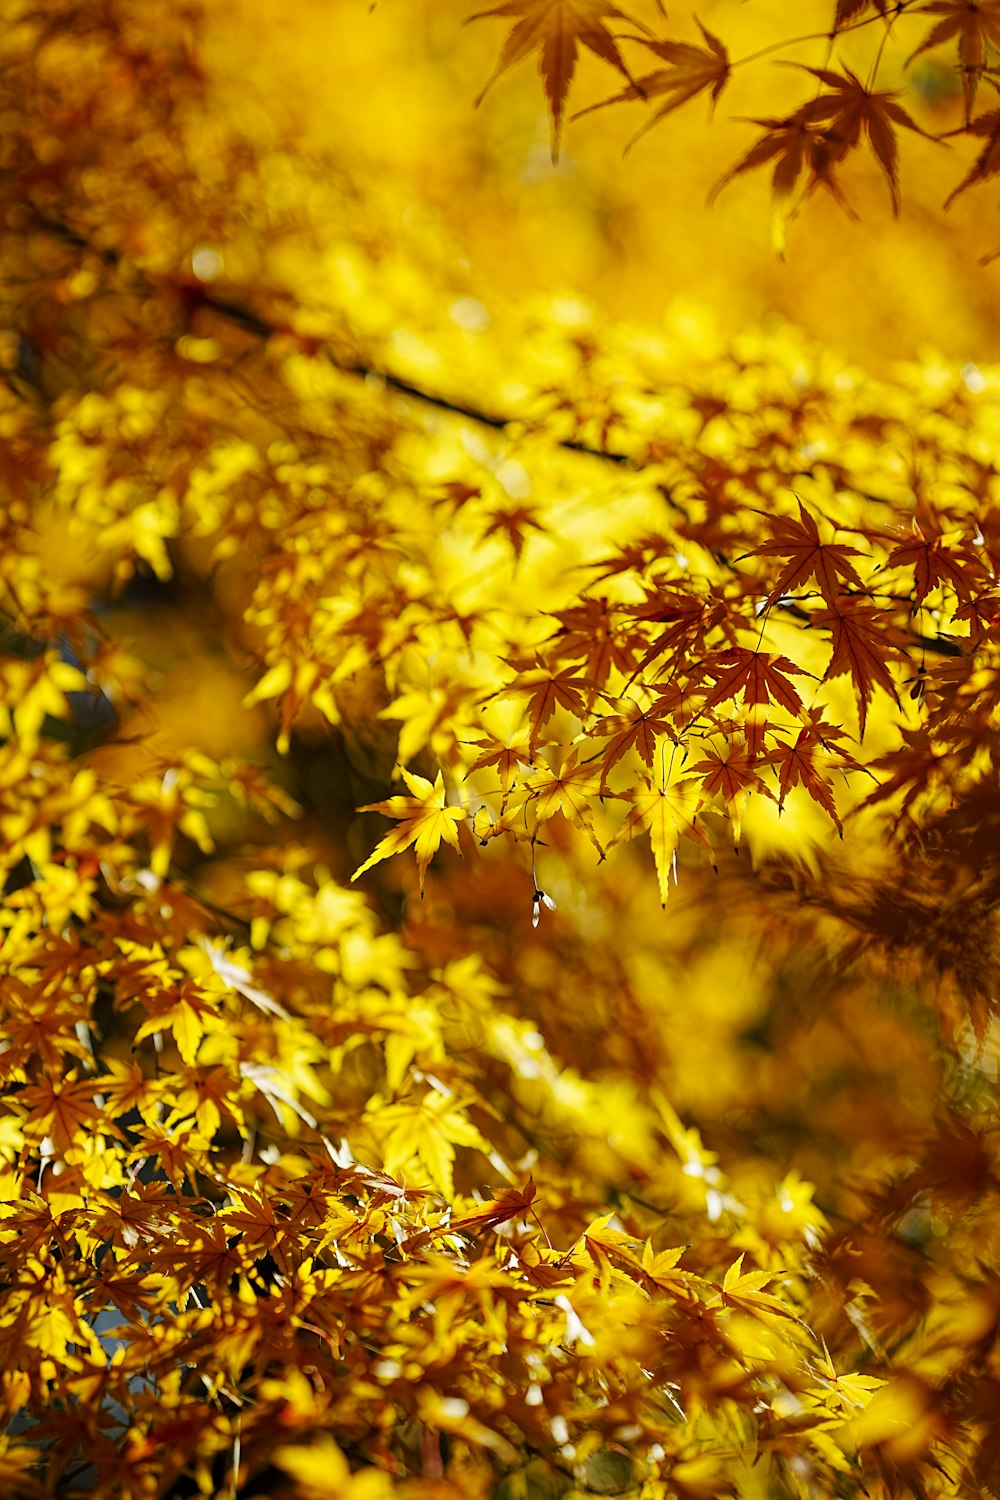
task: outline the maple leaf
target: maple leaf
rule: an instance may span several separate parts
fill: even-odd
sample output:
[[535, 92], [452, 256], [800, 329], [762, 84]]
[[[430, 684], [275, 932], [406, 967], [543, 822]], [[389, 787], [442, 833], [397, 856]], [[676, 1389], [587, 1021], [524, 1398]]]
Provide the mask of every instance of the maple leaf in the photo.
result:
[[771, 605], [794, 589], [803, 587], [811, 577], [815, 579], [825, 600], [832, 608], [841, 591], [841, 579], [861, 590], [863, 585], [848, 557], [861, 555], [857, 549], [846, 545], [823, 543], [815, 520], [799, 500], [799, 521], [789, 517], [773, 517], [773, 540], [743, 555], [744, 557], [781, 556], [789, 560], [767, 598], [767, 604]]
[[913, 537], [897, 545], [886, 561], [885, 568], [912, 567], [914, 574], [914, 604], [920, 608], [931, 589], [949, 584], [963, 604], [968, 604], [978, 584], [985, 575], [981, 563], [955, 553], [946, 543], [957, 541], [961, 534], [957, 531], [949, 536], [942, 532], [939, 518], [925, 505], [919, 520], [913, 519]]
[[644, 604], [625, 606], [624, 612], [634, 617], [638, 622], [664, 624], [667, 628], [659, 633], [640, 660], [640, 670], [672, 649], [688, 651], [696, 651], [707, 633], [725, 620], [727, 612], [725, 604], [716, 599], [669, 590], [652, 596]]
[[[837, 0], [833, 30], [836, 33], [848, 26], [855, 18], [863, 14], [870, 7], [888, 21], [890, 18], [887, 7], [891, 0]], [[892, 0], [894, 10], [896, 9], [895, 0]]]
[[[787, 226], [800, 206], [819, 186], [823, 186], [852, 218], [856, 217], [834, 176], [834, 169], [840, 158], [824, 129], [807, 119], [801, 109], [785, 118], [753, 118], [750, 122], [763, 128], [765, 133], [736, 164], [723, 174], [709, 192], [709, 203], [713, 202], [728, 184], [749, 171], [773, 162], [771, 190], [774, 207], [772, 222], [772, 238], [776, 251], [783, 253]], [[804, 172], [809, 173], [798, 204], [793, 203], [793, 195]]]
[[715, 862], [708, 836], [695, 820], [701, 804], [697, 783], [693, 778], [673, 777], [658, 767], [652, 779], [643, 777], [641, 786], [629, 788], [620, 795], [632, 804], [623, 825], [609, 847], [645, 832], [649, 834], [657, 875], [661, 904], [665, 908], [668, 898], [670, 873], [677, 879], [676, 863], [677, 849], [682, 836], [700, 844]]
[[586, 659], [584, 670], [587, 679], [600, 687], [607, 683], [612, 668], [616, 668], [625, 676], [634, 664], [630, 649], [622, 644], [611, 618], [611, 609], [606, 597], [587, 597], [579, 604], [553, 614], [560, 622], [560, 628], [553, 646], [553, 653], [566, 660]]
[[584, 1268], [592, 1265], [596, 1270], [602, 1290], [606, 1293], [614, 1280], [627, 1283], [629, 1279], [637, 1279], [641, 1274], [641, 1265], [632, 1248], [634, 1237], [612, 1225], [615, 1213], [609, 1213], [591, 1223], [567, 1257], [573, 1265]]
[[557, 671], [543, 661], [541, 657], [536, 657], [536, 666], [519, 672], [512, 682], [495, 695], [498, 699], [524, 693], [527, 697], [526, 712], [532, 724], [528, 753], [533, 755], [538, 736], [557, 708], [561, 706], [582, 719], [586, 715], [586, 705], [582, 690], [593, 690], [595, 685], [588, 679], [575, 675], [577, 670], [573, 665]]
[[696, 1289], [705, 1290], [711, 1285], [702, 1278], [679, 1267], [678, 1263], [688, 1247], [684, 1246], [668, 1248], [658, 1253], [654, 1252], [651, 1241], [647, 1241], [644, 1247], [641, 1262], [643, 1279], [659, 1291], [664, 1291], [678, 1299], [693, 1300]]
[[718, 1299], [723, 1305], [737, 1307], [762, 1317], [777, 1316], [796, 1322], [800, 1321], [792, 1311], [776, 1297], [761, 1290], [774, 1279], [774, 1273], [767, 1271], [742, 1272], [745, 1253], [741, 1253], [737, 1260], [726, 1271]]
[[774, 801], [773, 795], [754, 769], [751, 757], [732, 742], [724, 755], [712, 747], [705, 758], [690, 768], [691, 776], [701, 775], [703, 788], [709, 796], [722, 795], [733, 829], [734, 843], [739, 844], [742, 828], [742, 822], [751, 794], [756, 790]]
[[802, 105], [798, 113], [808, 126], [822, 126], [838, 161], [859, 144], [864, 132], [888, 182], [894, 213], [899, 211], [898, 149], [894, 126], [901, 126], [932, 140], [897, 101], [898, 93], [894, 91], [871, 91], [846, 65], [840, 74], [829, 69], [808, 67], [803, 69], [832, 91]]
[[406, 692], [378, 712], [379, 719], [399, 721], [401, 725], [396, 753], [399, 764], [408, 764], [428, 743], [435, 749], [435, 737], [443, 730], [446, 736], [463, 704], [473, 696], [467, 689], [453, 685], [447, 688], [423, 686], [417, 690]]
[[973, 185], [990, 179], [1000, 171], [1000, 109], [989, 112], [966, 124], [963, 131], [953, 133], [987, 137], [986, 143], [976, 160], [960, 183], [954, 188], [945, 201], [946, 209], [960, 195]]
[[34, 1139], [48, 1135], [58, 1151], [64, 1152], [72, 1147], [78, 1132], [84, 1136], [99, 1126], [107, 1128], [95, 1103], [93, 1083], [85, 1079], [77, 1081], [77, 1071], [73, 1070], [63, 1078], [51, 1079], [46, 1077], [24, 1088], [19, 1095], [19, 1102], [28, 1106], [29, 1112], [25, 1121], [25, 1138]]
[[513, 550], [515, 559], [520, 560], [525, 545], [527, 529], [531, 529], [541, 534], [545, 534], [548, 528], [536, 518], [534, 510], [525, 504], [503, 508], [497, 508], [486, 512], [490, 523], [481, 534], [484, 540], [492, 535], [503, 533]]
[[918, 797], [929, 788], [948, 780], [955, 767], [954, 757], [934, 740], [925, 726], [914, 729], [903, 729], [900, 734], [901, 742], [888, 753], [872, 762], [872, 769], [886, 773], [875, 788], [864, 800], [861, 806], [869, 806], [893, 799], [898, 791], [904, 792], [900, 806], [900, 815], [906, 812]]
[[942, 16], [907, 60], [907, 65], [920, 55], [957, 37], [959, 65], [962, 73], [967, 123], [973, 108], [979, 81], [986, 67], [990, 45], [1000, 49], [1000, 0], [930, 0], [914, 8], [914, 13]]
[[860, 733], [863, 737], [869, 707], [876, 686], [880, 687], [898, 703], [898, 695], [886, 659], [886, 651], [893, 648], [885, 628], [892, 617], [871, 605], [859, 604], [853, 596], [840, 597], [832, 610], [813, 613], [812, 624], [831, 630], [832, 657], [823, 680], [850, 673], [858, 696]]
[[476, 1148], [489, 1157], [492, 1148], [476, 1127], [467, 1117], [462, 1102], [449, 1095], [431, 1092], [418, 1101], [382, 1106], [369, 1115], [370, 1125], [382, 1138], [386, 1171], [393, 1176], [417, 1159], [424, 1169], [433, 1187], [448, 1199], [453, 1195], [453, 1165], [456, 1146]]
[[449, 1232], [467, 1233], [471, 1230], [492, 1229], [530, 1212], [537, 1190], [533, 1179], [529, 1177], [524, 1189], [502, 1188], [495, 1197], [484, 1202], [475, 1209], [450, 1221], [448, 1227]]
[[464, 808], [445, 807], [445, 790], [441, 771], [433, 783], [402, 768], [401, 775], [410, 791], [410, 796], [395, 796], [385, 801], [360, 807], [359, 812], [376, 812], [400, 820], [399, 825], [383, 838], [369, 857], [351, 876], [352, 881], [381, 861], [414, 845], [419, 873], [420, 894], [423, 898], [425, 872], [442, 839], [453, 847], [459, 850], [458, 825], [467, 816]]
[[628, 703], [628, 712], [603, 718], [592, 732], [596, 735], [611, 737], [602, 760], [601, 790], [605, 790], [609, 771], [633, 747], [647, 767], [652, 769], [657, 737], [666, 736], [676, 740], [676, 731], [662, 715], [665, 699], [661, 698], [653, 705], [644, 709], [639, 703]]
[[510, 744], [491, 736], [467, 742], [483, 751], [466, 771], [466, 778], [477, 770], [495, 768], [500, 782], [502, 800], [501, 807], [505, 804], [520, 769], [530, 767], [531, 761], [526, 742], [526, 733], [522, 730]]
[[594, 833], [589, 799], [599, 792], [599, 780], [594, 769], [586, 764], [578, 765], [579, 748], [574, 748], [558, 771], [546, 767], [528, 779], [525, 785], [533, 795], [537, 821], [541, 824], [559, 813], [584, 831], [603, 859], [604, 852]]
[[788, 680], [788, 674], [811, 676], [802, 668], [798, 667], [787, 658], [742, 647], [733, 647], [708, 659], [704, 668], [706, 675], [716, 679], [716, 683], [703, 704], [705, 711], [726, 700], [742, 695], [745, 707], [747, 743], [751, 757], [762, 753], [767, 722], [766, 710], [770, 703], [778, 703], [794, 716], [801, 716], [803, 711], [802, 701], [795, 686]]
[[851, 1372], [840, 1374], [834, 1365], [826, 1345], [822, 1341], [822, 1354], [816, 1361], [825, 1383], [831, 1390], [837, 1403], [846, 1415], [853, 1415], [858, 1409], [866, 1406], [876, 1390], [886, 1385], [886, 1381], [882, 1378]]
[[859, 769], [857, 762], [845, 752], [832, 749], [833, 742], [846, 737], [845, 731], [823, 721], [818, 712], [812, 711], [806, 724], [799, 732], [793, 743], [778, 742], [766, 755], [767, 762], [778, 768], [779, 790], [778, 806], [783, 807], [788, 791], [799, 784], [827, 812], [843, 838], [843, 827], [837, 812], [830, 784], [822, 775], [818, 762], [823, 753], [840, 769]]
[[539, 64], [552, 122], [552, 158], [558, 160], [562, 119], [566, 101], [576, 66], [580, 43], [622, 73], [631, 85], [635, 82], [606, 23], [617, 19], [644, 29], [616, 6], [603, 0], [506, 0], [506, 2], [469, 17], [469, 22], [487, 17], [514, 17], [515, 23], [504, 44], [498, 64], [476, 102], [477, 107], [498, 77], [536, 49], [540, 50]]
[[634, 38], [670, 66], [641, 77], [625, 90], [578, 113], [574, 119], [610, 105], [639, 98], [654, 98], [666, 95], [667, 99], [627, 145], [626, 151], [643, 135], [662, 119], [704, 91], [711, 90], [711, 102], [713, 107], [730, 77], [730, 60], [724, 44], [695, 18], [706, 44], [704, 48], [691, 43], [645, 38]]
[[1000, 625], [1000, 595], [986, 591], [981, 591], [971, 600], [954, 610], [953, 621], [968, 621], [969, 641], [976, 644], [984, 640], [995, 636]]

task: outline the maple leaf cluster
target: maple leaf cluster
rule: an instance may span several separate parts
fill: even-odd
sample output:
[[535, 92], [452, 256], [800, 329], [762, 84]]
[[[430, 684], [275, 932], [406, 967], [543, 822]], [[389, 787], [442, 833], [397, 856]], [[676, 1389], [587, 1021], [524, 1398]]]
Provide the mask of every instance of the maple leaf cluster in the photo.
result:
[[[17, 8], [0, 39], [5, 121], [0, 252], [4, 273], [0, 448], [0, 1179], [0, 1492], [17, 1496], [464, 1496], [949, 1495], [999, 1486], [1000, 1164], [996, 1140], [1000, 373], [925, 362], [876, 380], [773, 325], [708, 354], [681, 326], [656, 336], [550, 310], [469, 360], [457, 333], [445, 350], [453, 384], [424, 390], [395, 359], [408, 319], [447, 329], [452, 258], [389, 233], [339, 162], [315, 161], [224, 92], [193, 8], [152, 15], [136, 0]], [[633, 77], [616, 33], [626, 14], [590, 0], [516, 0], [503, 68], [538, 49], [558, 120], [583, 46], [666, 113], [728, 82], [723, 44], [639, 39], [666, 67]], [[885, 168], [900, 106], [822, 73], [807, 133], [871, 141]], [[991, 7], [839, 5], [834, 30], [926, 10], [988, 84]], [[481, 367], [511, 403], [501, 414], [462, 403]]]
[[[689, 41], [661, 37], [642, 20], [602, 0], [512, 0], [468, 19], [516, 17], [495, 72], [479, 100], [502, 73], [536, 52], [551, 123], [553, 160], [558, 158], [567, 101], [582, 47], [624, 75], [629, 87], [573, 116], [625, 102], [641, 101], [652, 111], [629, 145], [690, 101], [706, 95], [712, 108], [730, 84], [735, 70], [811, 42], [823, 46], [827, 56], [823, 66], [810, 66], [784, 57], [817, 81], [820, 89], [786, 115], [753, 119], [765, 133], [710, 189], [713, 198], [733, 179], [762, 166], [771, 168], [775, 245], [782, 251], [789, 222], [818, 188], [826, 189], [851, 216], [855, 214], [837, 173], [867, 143], [886, 179], [895, 213], [900, 211], [899, 128], [942, 140], [949, 137], [987, 138], [976, 160], [948, 196], [947, 203], [995, 175], [999, 165], [1000, 109], [972, 115], [981, 84], [997, 89], [1000, 72], [1000, 8], [994, 0], [848, 0], [835, 0], [828, 32], [779, 40], [745, 57], [733, 58], [723, 39], [707, 29], [692, 11], [691, 22], [701, 39]], [[948, 47], [965, 106], [961, 126], [936, 134], [925, 130], [899, 101], [900, 90], [874, 87], [888, 44], [904, 41], [926, 16], [938, 17], [904, 56], [904, 72], [927, 54]], [[881, 33], [870, 40], [871, 66], [865, 79], [846, 62], [832, 68], [830, 55], [860, 31], [869, 35], [873, 22]], [[646, 49], [665, 66], [633, 77], [625, 44]], [[651, 0], [654, 21], [661, 26], [667, 16], [658, 0]]]

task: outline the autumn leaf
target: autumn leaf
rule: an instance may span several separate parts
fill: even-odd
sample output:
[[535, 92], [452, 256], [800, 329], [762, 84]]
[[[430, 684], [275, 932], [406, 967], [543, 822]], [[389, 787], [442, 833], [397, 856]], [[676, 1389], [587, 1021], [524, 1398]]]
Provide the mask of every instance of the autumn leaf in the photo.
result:
[[840, 598], [833, 609], [815, 613], [812, 618], [813, 625], [831, 630], [832, 658], [825, 675], [827, 680], [848, 673], [851, 677], [858, 697], [860, 732], [863, 736], [869, 708], [875, 688], [879, 687], [898, 703], [898, 695], [886, 658], [893, 645], [885, 630], [887, 615], [875, 606], [858, 603], [854, 596]]
[[418, 1101], [382, 1105], [369, 1113], [371, 1127], [381, 1142], [386, 1173], [393, 1176], [418, 1161], [431, 1185], [449, 1200], [454, 1193], [453, 1168], [456, 1147], [476, 1148], [489, 1157], [491, 1150], [490, 1144], [468, 1117], [461, 1101], [447, 1094], [430, 1092]]
[[772, 1294], [766, 1293], [761, 1289], [774, 1280], [774, 1273], [767, 1271], [754, 1271], [744, 1272], [742, 1268], [745, 1256], [742, 1252], [737, 1260], [726, 1271], [719, 1299], [723, 1305], [740, 1308], [750, 1313], [765, 1317], [775, 1316], [796, 1322], [800, 1321], [789, 1307]]
[[866, 11], [871, 8], [888, 21], [890, 17], [888, 7], [891, 2], [895, 11], [895, 0], [837, 0], [834, 23], [834, 32], [839, 32], [847, 27]]
[[583, 672], [586, 679], [600, 688], [605, 687], [612, 669], [616, 669], [626, 676], [634, 665], [626, 631], [621, 630], [611, 616], [614, 612], [607, 599], [601, 596], [589, 596], [569, 608], [553, 612], [561, 627], [552, 647], [553, 653], [566, 660], [584, 660]]
[[842, 159], [826, 131], [806, 117], [802, 108], [786, 117], [778, 118], [753, 118], [750, 122], [763, 128], [764, 134], [737, 163], [726, 171], [710, 189], [709, 202], [713, 202], [727, 185], [747, 172], [773, 163], [771, 190], [774, 207], [772, 221], [772, 241], [779, 254], [783, 254], [787, 226], [797, 210], [793, 196], [804, 174], [808, 174], [802, 189], [800, 202], [806, 199], [822, 185], [851, 217], [857, 217], [847, 201], [834, 175], [836, 165]]
[[578, 675], [578, 668], [571, 666], [556, 671], [537, 656], [535, 666], [520, 670], [515, 678], [495, 696], [501, 698], [523, 694], [527, 697], [526, 713], [531, 723], [531, 734], [529, 740], [529, 755], [533, 755], [539, 735], [559, 706], [582, 718], [586, 711], [586, 701], [583, 695], [586, 690], [593, 690], [595, 685], [588, 679]]
[[511, 545], [516, 561], [521, 558], [528, 532], [532, 530], [542, 535], [549, 529], [538, 520], [534, 510], [529, 506], [522, 504], [505, 508], [497, 508], [487, 512], [488, 524], [482, 534], [484, 540], [492, 535], [503, 535]]
[[510, 744], [491, 736], [467, 742], [483, 752], [473, 761], [466, 773], [466, 777], [478, 770], [494, 768], [499, 779], [503, 803], [505, 802], [521, 770], [529, 768], [531, 764], [526, 731], [522, 731]]
[[835, 747], [837, 741], [846, 738], [845, 733], [836, 726], [823, 721], [819, 714], [812, 712], [792, 743], [777, 741], [765, 758], [768, 763], [778, 768], [779, 790], [779, 808], [783, 807], [788, 792], [796, 786], [802, 786], [829, 816], [843, 838], [843, 826], [837, 811], [832, 789], [820, 763], [824, 757], [831, 765], [841, 769], [857, 769], [857, 762], [845, 752]]
[[986, 113], [966, 124], [963, 131], [955, 133], [986, 137], [986, 142], [973, 165], [958, 185], [954, 188], [945, 201], [946, 209], [959, 196], [971, 187], [994, 177], [1000, 169], [1000, 109]]
[[901, 126], [929, 138], [927, 134], [897, 101], [898, 92], [870, 90], [846, 65], [840, 73], [824, 68], [808, 68], [803, 69], [831, 90], [800, 107], [799, 115], [808, 126], [821, 127], [833, 149], [835, 159], [839, 161], [859, 145], [864, 132], [888, 182], [894, 213], [899, 211], [898, 147], [894, 127]]
[[651, 662], [673, 650], [694, 651], [710, 630], [724, 621], [727, 613], [725, 604], [716, 599], [670, 589], [650, 596], [645, 604], [625, 606], [624, 612], [638, 622], [665, 625], [639, 661], [640, 670], [648, 666]]
[[914, 7], [914, 14], [936, 15], [942, 17], [931, 29], [907, 60], [907, 65], [927, 51], [958, 38], [958, 59], [962, 75], [967, 123], [974, 105], [979, 81], [987, 65], [990, 47], [1000, 48], [1000, 0], [930, 0]]
[[396, 753], [398, 762], [406, 766], [428, 743], [436, 749], [436, 735], [443, 729], [446, 734], [460, 709], [461, 704], [472, 696], [468, 689], [457, 687], [446, 689], [422, 685], [420, 690], [403, 694], [378, 712], [379, 718], [398, 721], [401, 725]]
[[789, 675], [811, 675], [785, 657], [734, 646], [709, 658], [704, 665], [705, 675], [717, 679], [703, 704], [705, 711], [729, 699], [742, 696], [745, 710], [747, 742], [751, 757], [762, 753], [768, 721], [766, 710], [774, 702], [796, 717], [803, 715], [803, 705], [797, 690], [789, 680]]
[[558, 160], [562, 119], [581, 44], [614, 67], [635, 85], [607, 23], [611, 19], [639, 25], [618, 7], [603, 0], [506, 0], [501, 4], [470, 17], [469, 21], [489, 17], [514, 17], [515, 23], [503, 47], [498, 65], [477, 100], [477, 106], [499, 76], [539, 48], [539, 64], [552, 122], [552, 158]]
[[614, 1280], [627, 1286], [629, 1277], [635, 1277], [641, 1273], [641, 1265], [632, 1248], [634, 1237], [613, 1225], [614, 1213], [609, 1213], [591, 1223], [571, 1253], [572, 1263], [580, 1267], [594, 1266], [602, 1290], [606, 1295]]
[[902, 567], [912, 568], [914, 576], [914, 605], [920, 608], [931, 589], [950, 585], [963, 605], [970, 601], [978, 583], [985, 581], [981, 564], [962, 555], [953, 545], [961, 538], [961, 532], [943, 533], [939, 519], [930, 513], [923, 516], [923, 526], [917, 519], [912, 523], [913, 535], [895, 547], [884, 565], [887, 570]]
[[352, 881], [381, 861], [414, 845], [419, 873], [419, 885], [422, 898], [426, 868], [442, 840], [459, 850], [458, 824], [466, 818], [466, 809], [445, 806], [446, 794], [440, 770], [433, 784], [424, 778], [402, 768], [401, 775], [410, 791], [411, 796], [395, 796], [385, 801], [360, 807], [359, 812], [377, 812], [399, 820], [399, 826], [384, 837], [370, 856], [351, 876]]
[[496, 1228], [512, 1219], [527, 1215], [530, 1211], [536, 1195], [535, 1182], [530, 1178], [523, 1189], [503, 1188], [491, 1199], [486, 1200], [474, 1210], [450, 1220], [448, 1227], [450, 1231], [461, 1233]]
[[733, 830], [734, 843], [738, 845], [741, 837], [742, 823], [751, 794], [757, 791], [774, 801], [773, 795], [754, 769], [752, 757], [735, 743], [728, 745], [725, 755], [710, 745], [707, 756], [689, 768], [692, 777], [700, 776], [705, 797], [722, 796]]
[[643, 76], [625, 90], [578, 113], [574, 120], [611, 104], [642, 98], [651, 99], [666, 95], [666, 102], [659, 107], [629, 143], [627, 150], [643, 135], [661, 120], [699, 94], [709, 90], [713, 107], [730, 77], [730, 61], [726, 48], [720, 39], [707, 30], [695, 17], [706, 45], [702, 48], [694, 44], [647, 38], [635, 38], [669, 66]]
[[586, 763], [578, 764], [579, 748], [573, 748], [558, 771], [547, 767], [529, 777], [525, 784], [532, 796], [537, 820], [540, 825], [559, 813], [584, 831], [602, 858], [605, 854], [593, 830], [593, 815], [589, 800], [599, 792], [599, 779], [594, 768]]
[[749, 557], [775, 556], [789, 558], [767, 598], [769, 606], [793, 590], [804, 587], [811, 578], [815, 579], [824, 598], [832, 609], [842, 590], [842, 581], [858, 589], [862, 588], [862, 582], [849, 558], [861, 555], [856, 548], [840, 544], [822, 542], [816, 520], [799, 500], [799, 521], [789, 517], [773, 517], [772, 524], [773, 540], [743, 555]]
[[701, 1277], [680, 1267], [678, 1263], [689, 1246], [674, 1247], [655, 1253], [650, 1240], [644, 1246], [641, 1262], [642, 1275], [645, 1282], [657, 1290], [683, 1300], [693, 1300], [696, 1291], [706, 1292], [711, 1284]]
[[602, 790], [606, 787], [608, 774], [630, 749], [634, 749], [646, 766], [652, 768], [657, 739], [665, 736], [676, 740], [676, 730], [664, 716], [664, 698], [644, 709], [638, 702], [629, 702], [625, 713], [608, 716], [599, 723], [592, 732], [601, 737], [609, 736], [610, 740], [602, 759]]
[[75, 1068], [63, 1078], [54, 1079], [44, 1078], [20, 1091], [19, 1101], [29, 1109], [25, 1121], [25, 1137], [39, 1140], [46, 1135], [51, 1138], [56, 1149], [61, 1152], [71, 1149], [78, 1134], [91, 1131], [100, 1124], [101, 1117], [93, 1084], [86, 1079], [79, 1079]]
[[714, 861], [710, 840], [695, 818], [703, 801], [698, 792], [698, 784], [692, 777], [674, 776], [658, 763], [651, 778], [643, 777], [640, 785], [627, 788], [621, 795], [631, 805], [623, 825], [609, 847], [648, 831], [655, 863], [661, 906], [667, 906], [670, 873], [677, 879], [677, 849], [681, 838], [686, 837], [702, 846]]
[[872, 772], [881, 772], [876, 786], [863, 801], [865, 806], [894, 801], [898, 792], [904, 793], [899, 802], [901, 812], [905, 812], [924, 792], [946, 781], [949, 771], [953, 772], [956, 764], [944, 745], [934, 739], [925, 726], [914, 729], [902, 729], [900, 742], [891, 751], [872, 762]]

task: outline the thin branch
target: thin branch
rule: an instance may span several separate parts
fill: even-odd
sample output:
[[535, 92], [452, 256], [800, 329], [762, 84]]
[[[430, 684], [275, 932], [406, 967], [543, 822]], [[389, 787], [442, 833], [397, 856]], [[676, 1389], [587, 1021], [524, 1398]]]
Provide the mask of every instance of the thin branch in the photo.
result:
[[[503, 431], [514, 423], [514, 418], [484, 411], [472, 406], [426, 390], [388, 371], [366, 363], [346, 364], [339, 360], [333, 348], [327, 344], [322, 351], [327, 361], [340, 372], [386, 388], [436, 410], [443, 411], [497, 431]], [[263, 342], [267, 342], [283, 330], [240, 302], [218, 295], [199, 287], [197, 302]], [[105, 264], [119, 266], [125, 261], [122, 252], [109, 248], [99, 249], [84, 235], [70, 226], [39, 212], [35, 216], [36, 226], [75, 248], [97, 255]], [[618, 451], [597, 448], [577, 440], [552, 438], [553, 446], [619, 466], [642, 466], [635, 457]]]

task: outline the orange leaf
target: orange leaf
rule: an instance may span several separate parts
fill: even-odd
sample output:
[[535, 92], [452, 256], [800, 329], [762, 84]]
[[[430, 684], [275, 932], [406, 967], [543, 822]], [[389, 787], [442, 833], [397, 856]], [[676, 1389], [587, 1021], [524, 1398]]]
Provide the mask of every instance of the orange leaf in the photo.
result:
[[816, 613], [812, 616], [813, 624], [831, 629], [833, 654], [825, 676], [830, 679], [849, 672], [858, 694], [860, 731], [863, 736], [868, 710], [875, 687], [879, 686], [898, 703], [898, 696], [886, 659], [887, 650], [892, 649], [881, 623], [887, 616], [873, 606], [858, 604], [853, 597], [842, 597], [833, 609]]
[[720, 794], [723, 798], [733, 828], [734, 842], [738, 844], [741, 836], [742, 822], [751, 793], [757, 791], [774, 800], [773, 795], [754, 770], [749, 755], [734, 744], [729, 744], [725, 758], [712, 748], [706, 758], [691, 768], [692, 775], [701, 774], [704, 791], [710, 795]]
[[823, 722], [817, 712], [807, 725], [800, 730], [793, 744], [777, 743], [767, 755], [768, 762], [779, 768], [779, 807], [783, 806], [788, 791], [800, 784], [826, 812], [843, 837], [843, 827], [837, 812], [831, 787], [824, 778], [817, 763], [820, 754], [824, 753], [841, 768], [857, 768], [857, 762], [843, 752], [833, 752], [827, 741], [845, 737], [843, 731]]
[[705, 667], [706, 675], [716, 678], [716, 684], [705, 701], [704, 708], [708, 710], [720, 702], [742, 695], [746, 712], [746, 728], [748, 749], [752, 757], [762, 753], [764, 735], [767, 724], [766, 710], [773, 701], [795, 716], [802, 716], [803, 706], [797, 690], [788, 679], [788, 675], [811, 675], [784, 657], [738, 647], [733, 647], [710, 658]]
[[528, 697], [526, 712], [532, 725], [529, 743], [529, 755], [533, 752], [541, 730], [553, 715], [557, 707], [562, 707], [581, 718], [586, 714], [586, 704], [581, 690], [594, 689], [595, 685], [587, 679], [574, 675], [578, 668], [570, 666], [558, 671], [538, 657], [535, 666], [519, 671], [513, 681], [494, 696], [501, 698], [522, 694]]
[[789, 517], [775, 517], [772, 523], [774, 535], [773, 540], [743, 556], [749, 557], [768, 556], [788, 557], [788, 561], [767, 598], [768, 606], [815, 578], [824, 599], [832, 608], [841, 592], [841, 579], [860, 590], [862, 582], [848, 558], [860, 554], [858, 549], [845, 545], [823, 543], [815, 520], [799, 500], [799, 521]]
[[501, 1189], [495, 1198], [488, 1200], [471, 1212], [451, 1221], [448, 1227], [449, 1232], [467, 1233], [471, 1230], [491, 1229], [529, 1212], [536, 1195], [536, 1188], [533, 1180], [530, 1176], [524, 1189], [508, 1188]]

